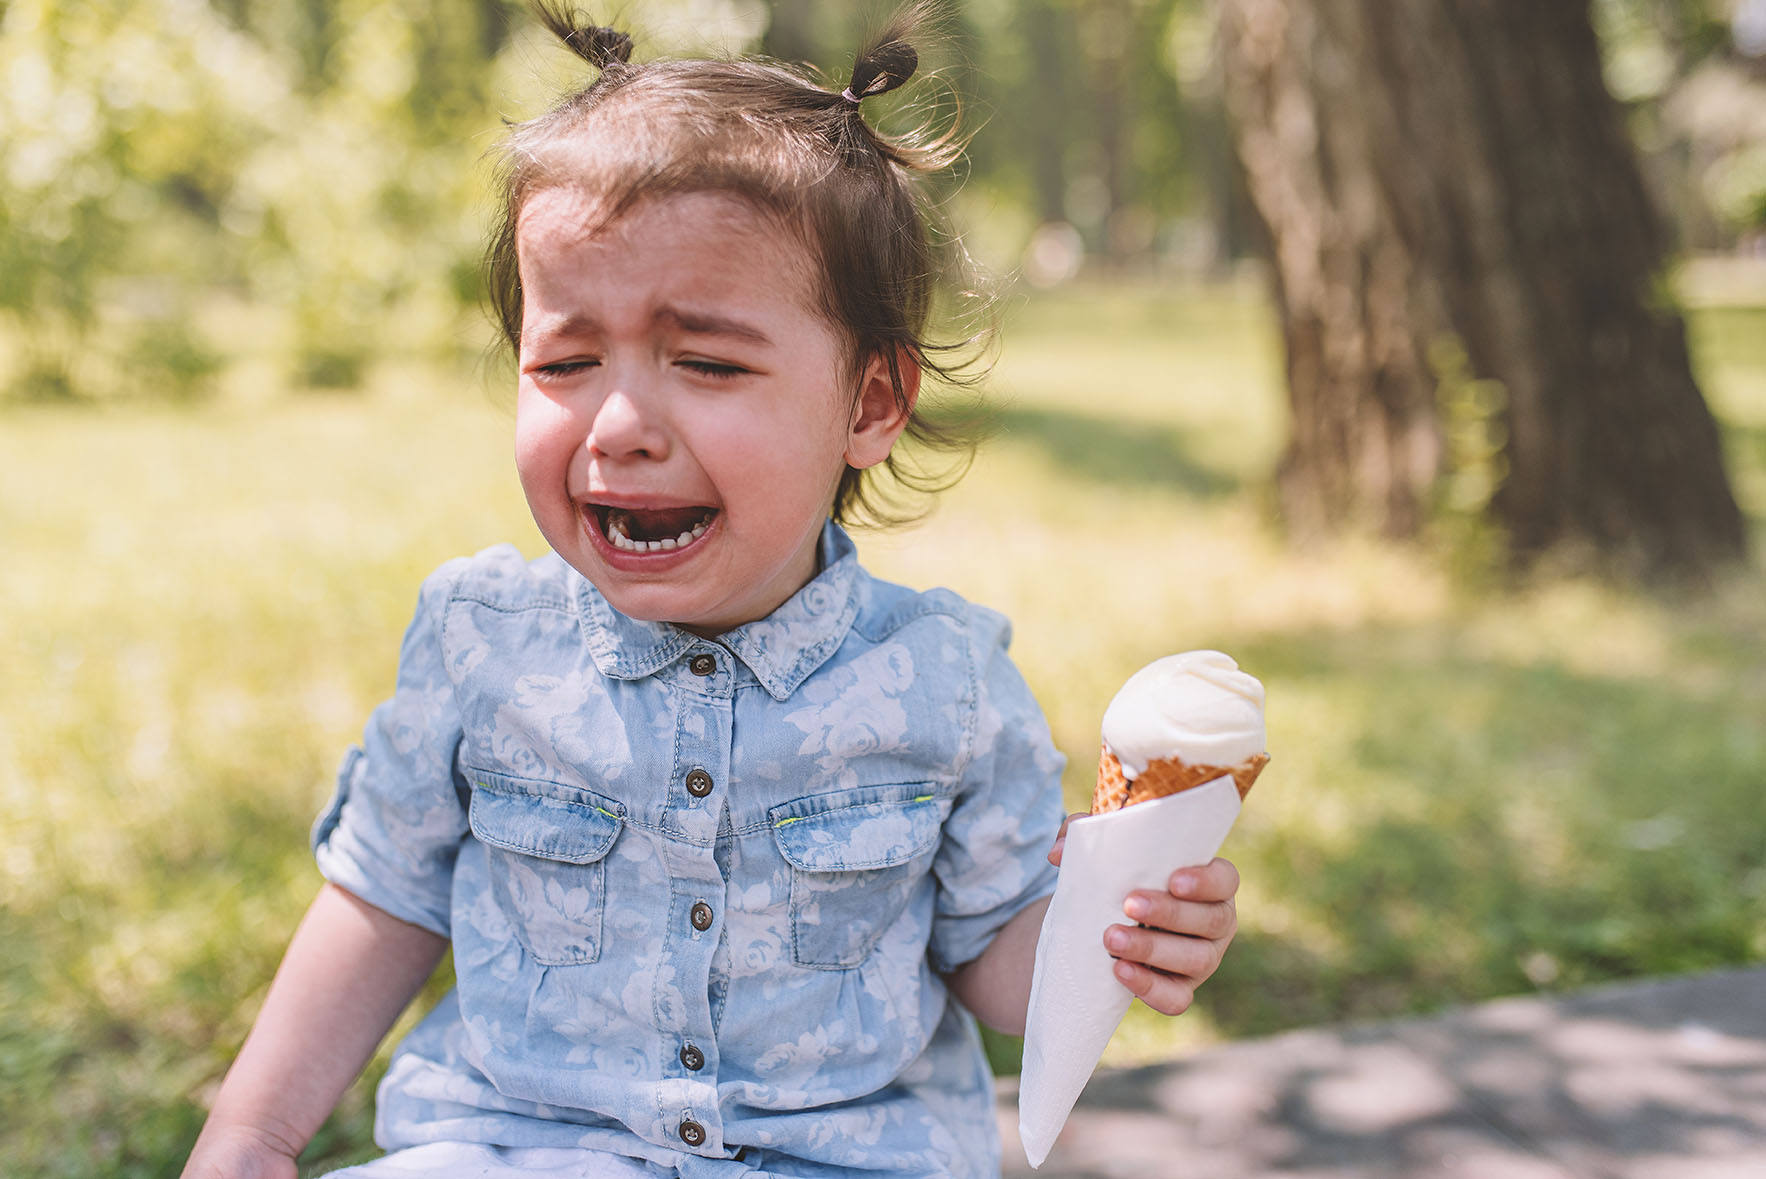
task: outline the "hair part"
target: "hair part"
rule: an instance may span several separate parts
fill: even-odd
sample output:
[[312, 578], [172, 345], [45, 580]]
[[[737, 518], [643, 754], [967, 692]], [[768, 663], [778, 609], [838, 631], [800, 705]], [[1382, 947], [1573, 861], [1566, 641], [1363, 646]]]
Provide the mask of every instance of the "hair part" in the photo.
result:
[[[924, 0], [897, 13], [858, 53], [845, 93], [830, 90], [804, 71], [761, 58], [660, 60], [633, 64], [630, 36], [587, 23], [559, 0], [535, 0], [540, 21], [599, 74], [593, 81], [566, 96], [544, 115], [512, 126], [500, 149], [501, 208], [484, 260], [489, 301], [505, 341], [519, 354], [523, 307], [517, 240], [521, 211], [535, 191], [562, 185], [591, 193], [610, 222], [643, 200], [694, 192], [718, 192], [742, 199], [798, 235], [817, 264], [815, 307], [847, 342], [853, 397], [872, 358], [884, 360], [900, 407], [911, 410], [905, 433], [913, 447], [956, 457], [937, 469], [906, 458], [897, 447], [878, 469], [844, 471], [830, 513], [840, 523], [898, 524], [919, 518], [926, 506], [905, 502], [947, 488], [965, 473], [979, 436], [977, 422], [934, 413], [924, 403], [910, 404], [902, 364], [910, 363], [947, 384], [970, 386], [982, 380], [991, 327], [981, 325], [945, 342], [934, 338], [934, 296], [941, 279], [970, 274], [972, 265], [925, 189], [926, 180], [958, 160], [967, 141], [954, 127], [939, 131], [929, 116], [898, 135], [880, 132], [863, 118], [862, 102], [901, 87], [919, 68], [915, 41], [926, 37], [936, 9]], [[980, 323], [990, 302], [959, 281], [963, 293], [977, 303]]]

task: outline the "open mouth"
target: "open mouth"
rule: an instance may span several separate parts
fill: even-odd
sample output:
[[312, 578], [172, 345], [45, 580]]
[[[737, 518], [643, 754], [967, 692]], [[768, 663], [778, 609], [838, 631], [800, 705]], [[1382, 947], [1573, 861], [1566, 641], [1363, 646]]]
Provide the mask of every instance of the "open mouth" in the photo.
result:
[[689, 546], [704, 534], [719, 510], [711, 507], [696, 507], [661, 509], [632, 509], [592, 504], [592, 511], [603, 535], [612, 547], [623, 552], [638, 554], [672, 551]]

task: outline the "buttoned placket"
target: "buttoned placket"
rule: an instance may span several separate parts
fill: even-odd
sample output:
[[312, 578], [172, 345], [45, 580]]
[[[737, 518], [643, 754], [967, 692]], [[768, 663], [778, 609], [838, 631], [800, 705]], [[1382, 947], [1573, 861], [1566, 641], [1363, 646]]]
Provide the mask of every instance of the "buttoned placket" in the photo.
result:
[[658, 1097], [660, 1121], [681, 1148], [708, 1155], [724, 1156], [716, 1083], [717, 1059], [711, 1003], [711, 970], [722, 929], [726, 884], [716, 860], [716, 837], [728, 801], [722, 787], [729, 781], [733, 736], [733, 699], [737, 670], [731, 652], [715, 643], [701, 642], [663, 674], [671, 677], [677, 690], [674, 756], [662, 820], [671, 887], [668, 927], [664, 936], [681, 1006], [677, 1012], [658, 1004], [659, 1030], [665, 1039], [657, 1056], [667, 1062]]

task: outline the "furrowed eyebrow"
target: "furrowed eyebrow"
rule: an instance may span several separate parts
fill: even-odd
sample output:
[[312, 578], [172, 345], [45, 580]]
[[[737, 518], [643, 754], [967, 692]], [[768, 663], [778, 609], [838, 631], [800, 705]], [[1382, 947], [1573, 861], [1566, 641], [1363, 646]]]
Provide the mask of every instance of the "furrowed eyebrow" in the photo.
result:
[[[765, 346], [773, 345], [773, 338], [754, 325], [738, 318], [685, 308], [664, 307], [657, 310], [653, 318], [655, 322], [689, 334], [730, 337]], [[524, 326], [523, 340], [556, 339], [599, 334], [603, 327], [597, 319], [578, 313], [568, 313], [539, 319]]]
[[599, 333], [600, 322], [586, 316], [573, 313], [569, 314], [542, 317], [536, 321], [523, 325], [522, 340], [526, 342], [546, 338], [570, 338], [582, 335]]
[[674, 307], [664, 307], [657, 312], [656, 320], [671, 324], [680, 330], [691, 334], [733, 337], [762, 345], [772, 345], [772, 338], [755, 326], [742, 320], [707, 312]]

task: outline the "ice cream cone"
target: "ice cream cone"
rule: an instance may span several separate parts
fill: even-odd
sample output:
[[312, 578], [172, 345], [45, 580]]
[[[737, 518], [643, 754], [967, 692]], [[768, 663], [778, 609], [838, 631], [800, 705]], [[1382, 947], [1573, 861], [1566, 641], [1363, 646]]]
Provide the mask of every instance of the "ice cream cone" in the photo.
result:
[[1194, 651], [1165, 657], [1134, 673], [1112, 700], [1101, 725], [1102, 749], [1091, 815], [1069, 824], [1057, 884], [1039, 935], [1028, 1010], [1019, 1096], [1020, 1138], [1031, 1166], [1041, 1166], [1134, 995], [1115, 975], [1116, 962], [1104, 945], [1105, 930], [1124, 919], [1123, 900], [1134, 890], [1167, 890], [1173, 869], [1210, 863], [1237, 817], [1244, 797], [1267, 761], [1263, 686], [1222, 652]]
[[1107, 746], [1101, 749], [1091, 814], [1100, 814], [1118, 810], [1127, 806], [1181, 792], [1223, 776], [1232, 776], [1241, 799], [1245, 798], [1268, 759], [1267, 754], [1259, 753], [1232, 766], [1192, 765], [1178, 758], [1153, 759], [1141, 774], [1132, 779], [1127, 776], [1120, 762]]

